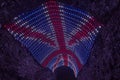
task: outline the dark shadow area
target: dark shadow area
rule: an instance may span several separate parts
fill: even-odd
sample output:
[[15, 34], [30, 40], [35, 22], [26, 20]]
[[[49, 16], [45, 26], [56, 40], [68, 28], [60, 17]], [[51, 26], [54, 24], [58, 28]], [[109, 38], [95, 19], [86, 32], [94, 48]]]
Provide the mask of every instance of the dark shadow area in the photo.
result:
[[65, 66], [61, 66], [61, 67], [56, 68], [54, 72], [56, 76], [56, 80], [76, 80], [73, 70], [70, 68]]

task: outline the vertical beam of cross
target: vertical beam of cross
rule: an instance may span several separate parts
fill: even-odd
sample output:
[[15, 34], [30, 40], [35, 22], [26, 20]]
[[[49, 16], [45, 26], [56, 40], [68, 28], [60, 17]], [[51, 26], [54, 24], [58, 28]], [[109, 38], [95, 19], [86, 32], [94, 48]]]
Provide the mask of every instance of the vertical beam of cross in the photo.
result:
[[[56, 36], [58, 44], [60, 49], [65, 49], [66, 45], [65, 47], [65, 42], [63, 29], [61, 20], [59, 8], [58, 4], [54, 1], [54, 2], [51, 3], [54, 5], [54, 9], [51, 4], [46, 4], [48, 12], [49, 15], [54, 29]], [[53, 15], [54, 15], [54, 16], [53, 17]], [[56, 20], [57, 19], [59, 20]]]
[[[54, 6], [54, 10], [51, 4], [46, 4], [48, 12], [49, 15], [53, 26], [53, 28], [55, 32], [57, 40], [59, 47], [59, 49], [65, 51], [66, 47], [64, 36], [64, 33], [61, 19], [60, 14], [60, 12], [58, 4], [57, 5], [56, 1], [53, 1], [52, 3]], [[68, 66], [68, 60], [65, 60], [69, 58], [68, 57], [66, 53], [64, 52], [65, 53], [61, 53], [63, 54], [64, 64], [66, 66]], [[54, 15], [54, 16], [53, 17], [53, 15]], [[56, 19], [57, 19], [57, 20], [56, 21]]]

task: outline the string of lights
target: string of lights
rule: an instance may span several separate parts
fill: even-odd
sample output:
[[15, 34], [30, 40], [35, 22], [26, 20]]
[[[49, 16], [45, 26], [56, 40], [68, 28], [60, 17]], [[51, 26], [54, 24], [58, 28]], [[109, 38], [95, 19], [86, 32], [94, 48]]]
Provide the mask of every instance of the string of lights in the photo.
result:
[[21, 14], [14, 18], [13, 23], [9, 24], [4, 26], [19, 42], [25, 46], [26, 46], [33, 56], [42, 66], [47, 67], [48, 67], [54, 71], [57, 67], [63, 66], [67, 66], [73, 69], [75, 74], [76, 74], [77, 76], [78, 72], [87, 61], [88, 58], [90, 54], [91, 49], [94, 43], [96, 37], [99, 32], [100, 27], [101, 29], [101, 24], [100, 24], [95, 20], [93, 16], [92, 16], [88, 13], [84, 11], [70, 6], [59, 2], [53, 1], [49, 1], [41, 5], [37, 8], [31, 11]]

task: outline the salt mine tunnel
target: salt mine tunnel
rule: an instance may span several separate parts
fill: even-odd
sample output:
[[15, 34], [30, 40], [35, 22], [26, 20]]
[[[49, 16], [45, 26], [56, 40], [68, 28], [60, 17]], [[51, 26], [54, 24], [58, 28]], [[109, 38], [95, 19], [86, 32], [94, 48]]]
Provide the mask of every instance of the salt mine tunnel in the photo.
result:
[[78, 72], [86, 62], [88, 57], [89, 57], [90, 51], [94, 43], [94, 41], [98, 33], [100, 28], [101, 28], [101, 24], [100, 24], [95, 20], [93, 16], [89, 15], [89, 13], [88, 13], [76, 8], [74, 8], [68, 5], [54, 1], [49, 1], [47, 2], [42, 4], [37, 8], [31, 11], [24, 13], [21, 14], [14, 18], [14, 19], [13, 23], [8, 24], [4, 26], [15, 38], [16, 39], [21, 42], [21, 44], [25, 45], [31, 53], [33, 56], [42, 66], [47, 67], [48, 67], [54, 72], [55, 69], [61, 66], [67, 66], [71, 68], [74, 72], [74, 73], [76, 77]]
[[[55, 77], [56, 77], [56, 80], [77, 80], [77, 78], [78, 74], [87, 62], [89, 57], [91, 53], [91, 51], [95, 43], [97, 37], [100, 31], [103, 26], [93, 15], [86, 11], [82, 9], [75, 7], [72, 6], [61, 1], [53, 0], [47, 0], [43, 2], [38, 6], [29, 11], [25, 11], [15, 16], [12, 20], [12, 21], [6, 24], [2, 25], [2, 28], [6, 29], [14, 38], [17, 41], [30, 52], [30, 54], [35, 61], [44, 68], [48, 68], [53, 72]], [[44, 79], [37, 79], [36, 77], [36, 80], [49, 80], [49, 79], [42, 78]], [[50, 80], [54, 80], [55, 79], [50, 79]]]

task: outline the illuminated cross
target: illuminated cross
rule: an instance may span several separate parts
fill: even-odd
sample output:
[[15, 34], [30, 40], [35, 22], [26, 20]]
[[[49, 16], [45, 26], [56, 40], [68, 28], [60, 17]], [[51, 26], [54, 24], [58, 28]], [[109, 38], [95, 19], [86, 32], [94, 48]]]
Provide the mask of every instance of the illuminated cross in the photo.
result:
[[66, 66], [71, 67], [74, 71], [77, 76], [77, 74], [78, 72], [86, 62], [95, 39], [99, 30], [100, 27], [101, 29], [101, 24], [100, 24], [91, 16], [87, 13], [80, 10], [61, 3], [54, 1], [48, 1], [32, 11], [28, 12], [22, 14], [17, 17], [15, 17], [13, 22], [4, 26], [12, 35], [24, 45], [26, 46], [37, 61], [43, 66], [51, 68], [53, 71], [58, 67], [62, 66]]

